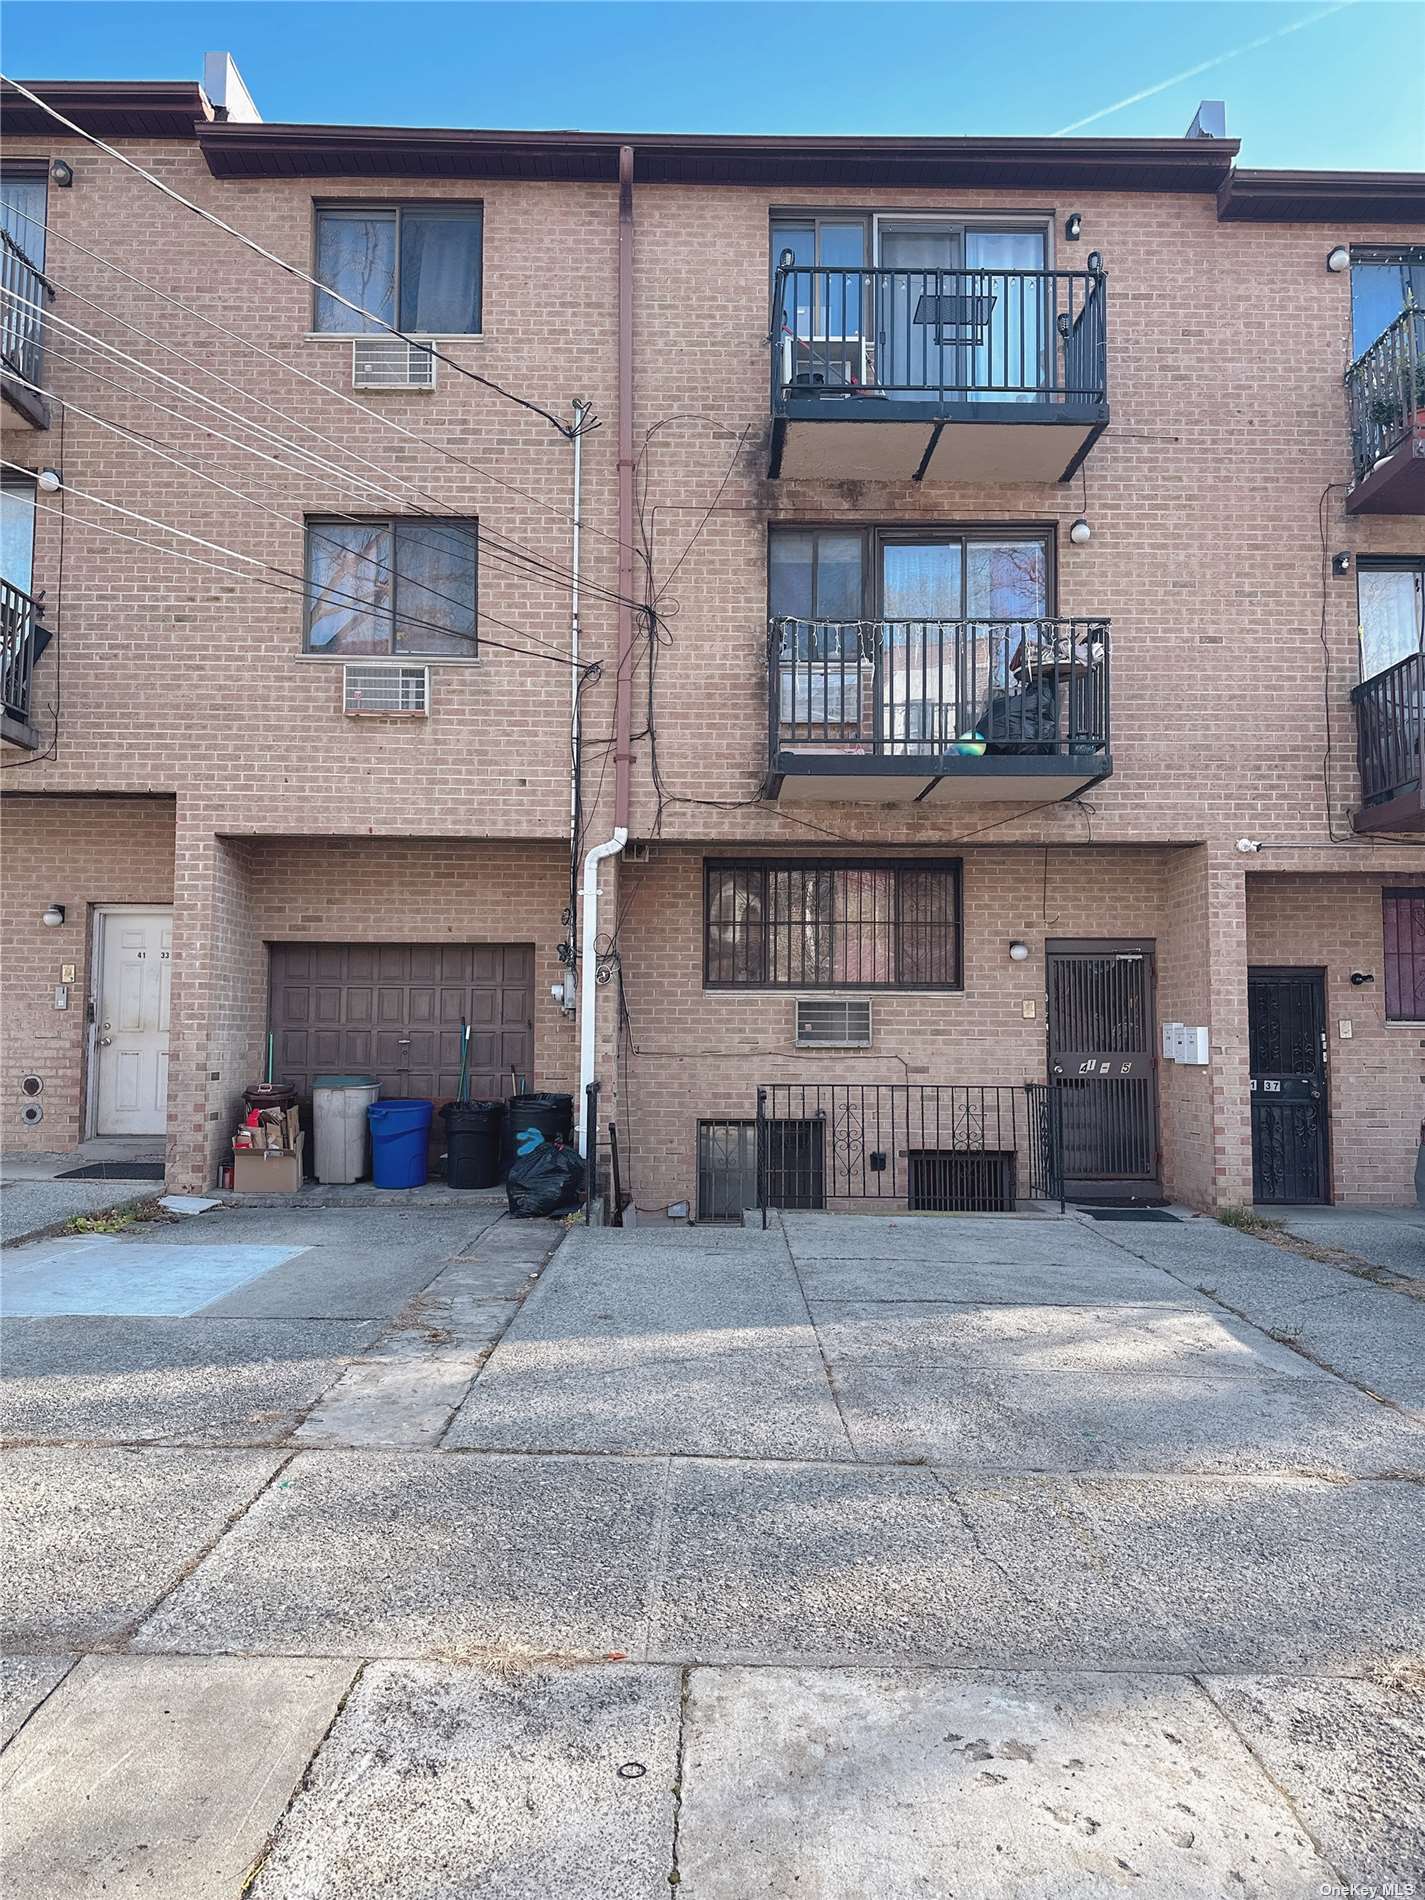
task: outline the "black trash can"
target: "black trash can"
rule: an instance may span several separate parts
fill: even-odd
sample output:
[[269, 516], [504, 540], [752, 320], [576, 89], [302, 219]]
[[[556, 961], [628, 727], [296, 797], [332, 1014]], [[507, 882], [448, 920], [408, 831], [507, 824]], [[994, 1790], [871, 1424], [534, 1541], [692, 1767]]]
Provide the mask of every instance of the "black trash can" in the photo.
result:
[[573, 1133], [573, 1095], [547, 1092], [527, 1092], [513, 1095], [506, 1105], [502, 1153], [505, 1171], [513, 1160], [531, 1153], [546, 1142], [572, 1143]]
[[450, 1187], [464, 1189], [490, 1188], [498, 1185], [502, 1175], [501, 1156], [501, 1135], [505, 1112], [503, 1102], [484, 1100], [468, 1102], [453, 1101], [443, 1106], [441, 1112], [446, 1124], [447, 1148], [446, 1179]]

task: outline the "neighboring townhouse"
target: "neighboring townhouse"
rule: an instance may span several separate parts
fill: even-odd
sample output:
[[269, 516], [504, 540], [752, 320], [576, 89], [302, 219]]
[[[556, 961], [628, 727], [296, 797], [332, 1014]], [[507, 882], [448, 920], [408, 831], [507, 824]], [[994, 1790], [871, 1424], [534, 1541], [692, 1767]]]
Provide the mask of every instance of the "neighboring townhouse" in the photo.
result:
[[[598, 1084], [599, 1154], [639, 1205], [728, 1219], [750, 1204], [1003, 1208], [1034, 1195], [1242, 1203], [1411, 1201], [1425, 1104], [1425, 176], [1247, 171], [1207, 108], [1186, 139], [806, 139], [485, 132], [260, 123], [220, 61], [206, 85], [51, 83], [4, 96], [5, 1139], [39, 1149], [167, 1128], [170, 1186], [210, 1187], [270, 1035], [279, 1078], [368, 1070], [392, 1093], [451, 1097], [468, 1019], [477, 1094]], [[53, 118], [45, 105], [334, 294], [315, 290]]]

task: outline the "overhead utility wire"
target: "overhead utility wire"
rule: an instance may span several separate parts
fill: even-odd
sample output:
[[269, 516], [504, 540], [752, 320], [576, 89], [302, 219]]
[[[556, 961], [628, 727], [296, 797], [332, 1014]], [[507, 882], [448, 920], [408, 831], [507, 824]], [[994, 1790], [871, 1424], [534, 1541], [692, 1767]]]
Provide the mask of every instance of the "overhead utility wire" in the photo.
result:
[[[91, 529], [150, 549], [171, 558], [187, 561], [239, 580], [248, 580], [309, 601], [311, 589], [307, 578], [250, 555], [207, 540], [115, 504], [65, 483], [64, 492], [244, 563], [287, 578], [275, 582], [177, 550], [37, 502], [33, 504], [38, 513], [63, 514], [71, 526]], [[598, 670], [601, 663], [578, 664], [566, 656], [540, 652], [477, 635], [476, 643], [562, 666], [577, 666], [582, 673]], [[323, 589], [323, 598], [371, 613], [371, 602], [335, 589]], [[403, 624], [450, 636], [450, 628], [415, 616], [400, 616]], [[0, 466], [33, 478], [33, 470], [1, 457]], [[523, 636], [524, 631], [483, 612], [479, 617]], [[418, 661], [422, 656], [414, 653], [407, 657]]]
[[[475, 473], [564, 521], [566, 510], [509, 481], [484, 464], [477, 463], [362, 402], [336, 386], [327, 383], [208, 314], [97, 253], [73, 237], [10, 204], [9, 213], [35, 225], [51, 240], [58, 240], [158, 300], [215, 329], [225, 337], [350, 408], [367, 420], [375, 422]], [[317, 439], [333, 441], [307, 424], [255, 396], [249, 397]], [[617, 536], [586, 521], [582, 531], [622, 546]], [[93, 302], [48, 274], [50, 281], [78, 301]], [[147, 334], [116, 312], [108, 313], [141, 335]], [[160, 345], [172, 354], [179, 355], [169, 344]], [[414, 490], [438, 501], [428, 490]]]
[[[73, 322], [50, 313], [43, 313], [47, 324], [58, 324], [65, 333], [64, 341], [104, 352], [106, 357], [113, 357], [140, 375], [174, 390], [180, 394], [215, 411], [231, 424], [236, 424], [293, 455], [301, 457], [323, 474], [335, 473], [339, 484], [358, 492], [364, 490], [404, 509], [410, 505], [395, 491], [345, 469], [338, 464], [299, 443], [288, 440], [255, 419], [241, 414], [216, 398], [209, 396], [145, 362]], [[482, 523], [481, 537], [493, 559], [505, 559], [506, 564], [531, 577], [548, 575], [551, 583], [568, 592], [572, 584], [572, 575], [521, 544], [509, 542], [502, 536]], [[620, 597], [598, 583], [585, 578], [582, 583], [587, 592], [617, 604]], [[98, 374], [81, 360], [61, 350], [54, 350], [51, 343], [51, 354], [91, 375]], [[42, 307], [5, 286], [0, 286], [6, 296], [37, 311]], [[148, 340], [184, 361], [193, 361], [145, 332], [139, 331]], [[110, 384], [138, 400], [150, 402], [159, 410], [164, 408], [139, 391], [125, 390], [123, 385]], [[197, 369], [228, 387], [237, 388], [196, 362]], [[438, 522], [449, 518], [430, 514], [430, 510], [416, 510], [422, 518]], [[314, 431], [308, 431], [321, 440], [327, 440], [341, 452], [345, 452], [341, 444]], [[178, 420], [188, 422], [177, 411], [163, 410]], [[308, 471], [287, 469], [289, 473], [307, 475]], [[234, 441], [233, 445], [246, 450], [248, 445]], [[277, 411], [288, 422], [294, 420]], [[383, 473], [375, 463], [367, 463]], [[454, 504], [442, 503], [446, 508]]]
[[[429, 342], [413, 336], [322, 283], [300, 267], [288, 262], [221, 218], [191, 200], [114, 147], [65, 117], [30, 89], [0, 72], [0, 83], [7, 84], [66, 129], [124, 165], [164, 195], [215, 228], [238, 240], [244, 247], [400, 340], [435, 357], [456, 373], [549, 422], [563, 436], [571, 439], [576, 429], [536, 403], [461, 365]], [[578, 425], [580, 433], [599, 425], [593, 417]]]
[[[309, 538], [334, 548], [353, 559], [390, 576], [404, 587], [413, 587], [436, 599], [460, 608], [475, 611], [473, 602], [446, 592], [372, 555], [364, 554], [323, 533], [302, 516], [288, 514], [185, 461], [153, 439], [109, 421], [62, 397], [50, 397], [68, 412], [126, 440], [204, 482], [286, 524], [305, 529]], [[524, 628], [521, 635], [565, 659], [564, 651]], [[37, 393], [43, 393], [37, 385], [18, 375], [14, 380]], [[347, 515], [342, 518], [356, 525], [363, 525], [363, 517]]]
[[[416, 494], [444, 509], [453, 504], [395, 471], [389, 470], [334, 437], [292, 415], [275, 404], [223, 376], [200, 360], [188, 355], [174, 345], [55, 277], [47, 272], [48, 281], [68, 298], [102, 312], [168, 355], [185, 364], [279, 419], [289, 427], [297, 429]], [[490, 470], [461, 457], [350, 397], [219, 324], [160, 292], [81, 246], [76, 246], [105, 266], [204, 321], [212, 323], [224, 334], [275, 362], [318, 389], [341, 400], [366, 419], [378, 421], [397, 430], [400, 434], [450, 458], [475, 473], [487, 476], [503, 487], [564, 520], [564, 511], [493, 474]], [[26, 298], [7, 285], [4, 291], [18, 303], [25, 305], [47, 324], [59, 323], [66, 329], [104, 348], [113, 348], [102, 339], [54, 313], [37, 300]], [[527, 554], [531, 560], [542, 564], [562, 581], [572, 580], [572, 573], [560, 563], [550, 560], [525, 543], [503, 535], [499, 538], [509, 547]], [[583, 576], [582, 585], [610, 598], [618, 597]], [[303, 445], [294, 442], [290, 445], [293, 452], [302, 452]], [[199, 400], [212, 400], [193, 392]], [[52, 232], [48, 235], [63, 237], [61, 233]], [[38, 222], [21, 213], [31, 222]]]

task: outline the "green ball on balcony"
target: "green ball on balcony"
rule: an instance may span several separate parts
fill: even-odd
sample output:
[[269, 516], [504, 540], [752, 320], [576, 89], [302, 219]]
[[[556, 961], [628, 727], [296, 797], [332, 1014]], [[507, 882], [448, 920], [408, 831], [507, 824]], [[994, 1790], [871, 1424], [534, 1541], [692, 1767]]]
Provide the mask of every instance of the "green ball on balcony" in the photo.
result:
[[961, 735], [947, 748], [952, 755], [968, 757], [980, 757], [985, 754], [987, 742], [977, 731]]

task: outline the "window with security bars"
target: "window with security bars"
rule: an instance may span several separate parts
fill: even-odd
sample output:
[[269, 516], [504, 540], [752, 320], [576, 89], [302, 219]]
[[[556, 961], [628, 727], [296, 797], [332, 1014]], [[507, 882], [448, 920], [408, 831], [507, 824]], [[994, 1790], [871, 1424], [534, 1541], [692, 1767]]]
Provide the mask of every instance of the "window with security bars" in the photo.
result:
[[1425, 1022], [1425, 886], [1412, 888], [1386, 889], [1382, 892], [1383, 911], [1386, 1015], [1389, 1021]]
[[960, 989], [961, 983], [960, 862], [770, 861], [709, 861], [705, 867], [704, 982], [708, 988], [871, 989]]

